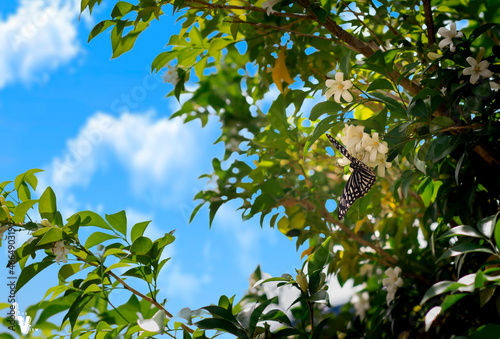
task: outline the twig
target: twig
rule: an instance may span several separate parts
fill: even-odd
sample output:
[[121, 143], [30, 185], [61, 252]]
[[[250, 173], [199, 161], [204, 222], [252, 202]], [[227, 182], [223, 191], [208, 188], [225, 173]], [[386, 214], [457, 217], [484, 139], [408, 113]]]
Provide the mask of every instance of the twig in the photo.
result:
[[[149, 302], [154, 305], [158, 308], [162, 310], [169, 318], [173, 318], [173, 315], [169, 312], [160, 304], [155, 300], [147, 296], [136, 290], [130, 286], [123, 280], [112, 271], [108, 271], [107, 273], [114, 278], [127, 289], [134, 294]], [[92, 262], [89, 262], [80, 257], [76, 256], [77, 259], [81, 261], [96, 267], [101, 266]], [[191, 333], [195, 331], [181, 323], [181, 327]], [[101, 265], [105, 271], [106, 267], [103, 265]]]

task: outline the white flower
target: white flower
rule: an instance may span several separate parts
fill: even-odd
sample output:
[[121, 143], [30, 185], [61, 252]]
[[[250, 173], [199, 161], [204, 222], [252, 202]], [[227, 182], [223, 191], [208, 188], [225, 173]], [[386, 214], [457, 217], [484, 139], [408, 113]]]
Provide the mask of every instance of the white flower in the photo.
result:
[[357, 152], [361, 151], [361, 142], [364, 135], [364, 126], [347, 125], [346, 124], [342, 132], [345, 135], [341, 139], [346, 146], [348, 150], [351, 154]]
[[388, 151], [387, 143], [385, 142], [380, 142], [379, 138], [379, 134], [376, 132], [371, 136], [367, 134], [363, 135], [362, 142], [363, 146], [365, 147], [365, 151], [369, 154], [369, 160], [372, 162], [376, 162], [377, 156], [379, 153], [383, 155], [385, 155]]
[[138, 312], [137, 314], [139, 318], [137, 321], [139, 327], [145, 331], [158, 333], [163, 334], [164, 330], [164, 321], [166, 317], [166, 315], [164, 311], [159, 309], [151, 319], [144, 319], [141, 313]]
[[267, 14], [268, 16], [276, 12], [272, 7], [281, 1], [282, 0], [266, 0], [262, 5], [263, 8], [267, 10]]
[[63, 241], [59, 241], [54, 243], [52, 249], [52, 253], [56, 256], [55, 260], [57, 264], [61, 264], [59, 263], [62, 259], [63, 263], [67, 263], [67, 260], [66, 255], [70, 253], [71, 246], [66, 245]]
[[44, 226], [47, 227], [54, 227], [47, 219], [43, 219], [40, 223]]
[[488, 69], [489, 65], [488, 61], [484, 60], [478, 63], [475, 59], [471, 57], [467, 57], [466, 61], [472, 66], [468, 67], [463, 70], [463, 74], [466, 75], [471, 75], [470, 82], [472, 84], [474, 84], [479, 80], [480, 76], [487, 78], [492, 76], [494, 74], [489, 70]]
[[394, 300], [397, 289], [403, 285], [403, 280], [400, 276], [401, 272], [402, 272], [401, 268], [397, 267], [393, 268], [390, 268], [385, 271], [385, 273], [387, 277], [383, 279], [383, 284], [387, 289], [388, 293], [386, 299], [388, 304], [392, 301]]
[[456, 29], [456, 24], [451, 22], [450, 26], [450, 30], [446, 29], [445, 27], [441, 27], [438, 31], [438, 34], [445, 38], [439, 43], [439, 48], [443, 50], [446, 46], [450, 45], [450, 51], [454, 53], [456, 49], [453, 43], [452, 39], [454, 38], [458, 38], [463, 37], [463, 33], [461, 32], [457, 32]]
[[167, 82], [172, 84], [175, 86], [177, 83], [179, 79], [178, 78], [177, 66], [174, 66], [168, 65], [168, 68], [166, 72], [162, 75], [164, 82], [164, 83], [168, 83]]
[[353, 86], [352, 82], [349, 80], [343, 80], [345, 75], [341, 72], [337, 72], [335, 75], [335, 80], [330, 79], [326, 81], [326, 86], [329, 87], [325, 95], [328, 100], [334, 94], [334, 99], [337, 103], [341, 103], [341, 97], [348, 102], [352, 102], [353, 98], [351, 94], [348, 90]]
[[366, 292], [364, 292], [360, 294], [355, 294], [352, 296], [351, 303], [355, 309], [357, 314], [359, 315], [361, 319], [364, 319], [366, 311], [370, 309], [369, 296], [368, 292], [364, 291]]
[[500, 85], [497, 83], [493, 81], [490, 81], [490, 86], [493, 91], [498, 91], [500, 89]]
[[373, 167], [377, 167], [377, 175], [381, 177], [384, 177], [385, 175], [386, 169], [391, 167], [393, 165], [389, 162], [385, 162], [386, 158], [385, 154], [383, 154], [379, 153], [377, 157], [375, 162], [372, 163]]

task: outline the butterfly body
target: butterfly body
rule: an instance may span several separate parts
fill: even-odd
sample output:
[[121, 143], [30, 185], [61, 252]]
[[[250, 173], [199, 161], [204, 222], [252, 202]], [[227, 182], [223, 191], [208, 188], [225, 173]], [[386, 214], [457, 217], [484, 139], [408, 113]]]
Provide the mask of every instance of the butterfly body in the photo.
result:
[[329, 135], [326, 134], [331, 143], [349, 160], [352, 161], [350, 165], [353, 171], [344, 189], [339, 201], [338, 212], [339, 221], [342, 219], [352, 204], [358, 199], [366, 194], [370, 190], [374, 183], [376, 177], [372, 169], [358, 159], [354, 157], [348, 152], [346, 148]]

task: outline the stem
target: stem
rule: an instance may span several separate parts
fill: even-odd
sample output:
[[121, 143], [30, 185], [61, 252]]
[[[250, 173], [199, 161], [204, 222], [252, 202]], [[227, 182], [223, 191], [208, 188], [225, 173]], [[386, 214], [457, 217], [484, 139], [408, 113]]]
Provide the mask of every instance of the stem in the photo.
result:
[[[159, 309], [164, 311], [164, 312], [170, 319], [174, 316], [169, 312], [160, 304], [155, 300], [150, 297], [147, 296], [136, 290], [130, 286], [123, 280], [113, 272], [109, 271], [106, 273], [114, 278], [128, 290], [134, 294], [149, 302], [154, 305]], [[76, 256], [77, 259], [81, 261], [96, 267], [100, 266], [95, 263], [85, 261], [83, 258]], [[190, 333], [195, 333], [193, 332], [195, 331], [183, 324], [181, 324], [181, 327]], [[105, 269], [104, 265], [101, 266]]]
[[306, 303], [307, 303], [310, 315], [311, 331], [311, 337], [313, 337], [314, 327], [314, 322], [313, 309], [310, 302], [307, 299]]

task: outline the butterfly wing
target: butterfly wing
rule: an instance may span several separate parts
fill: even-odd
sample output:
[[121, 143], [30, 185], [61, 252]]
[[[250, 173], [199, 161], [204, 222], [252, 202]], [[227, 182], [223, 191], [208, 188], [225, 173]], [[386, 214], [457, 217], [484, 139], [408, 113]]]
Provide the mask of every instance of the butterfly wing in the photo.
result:
[[352, 162], [355, 158], [349, 153], [345, 147], [338, 142], [331, 136], [328, 134], [326, 134], [326, 135], [329, 140], [341, 153], [344, 156], [349, 160]]
[[366, 194], [370, 190], [374, 183], [376, 178], [374, 172], [367, 166], [355, 158], [351, 166], [354, 170], [347, 182], [341, 197], [339, 201], [338, 212], [339, 220], [342, 220], [347, 211], [354, 202], [358, 199]]

